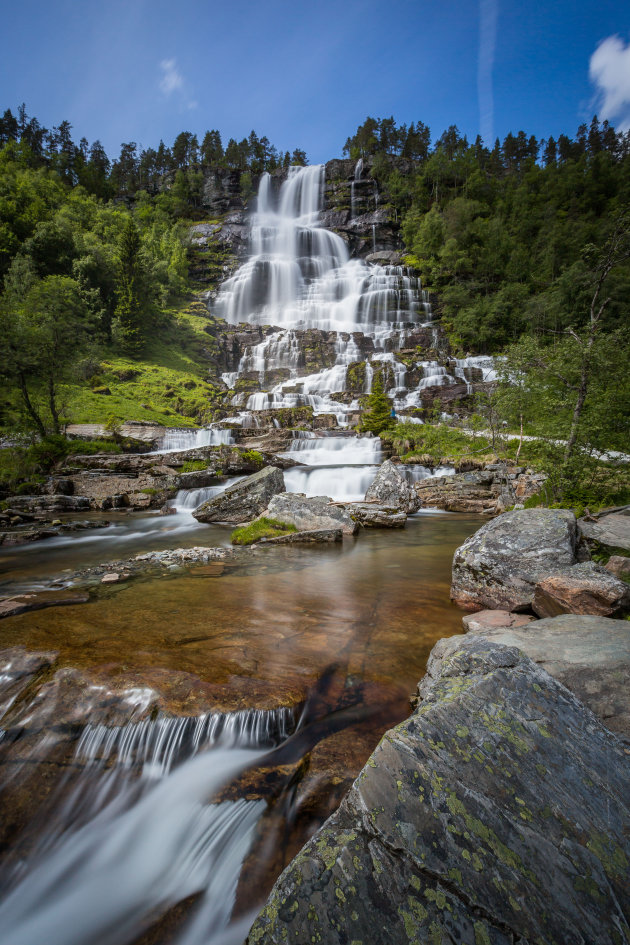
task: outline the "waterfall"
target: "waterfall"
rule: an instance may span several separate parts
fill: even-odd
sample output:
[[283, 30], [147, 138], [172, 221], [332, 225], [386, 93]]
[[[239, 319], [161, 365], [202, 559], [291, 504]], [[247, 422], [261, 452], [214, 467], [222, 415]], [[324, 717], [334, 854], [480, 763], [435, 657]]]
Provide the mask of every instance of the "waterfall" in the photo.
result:
[[356, 184], [361, 178], [363, 167], [363, 159], [359, 158], [355, 167], [353, 180], [351, 184], [351, 219], [356, 218], [355, 199], [355, 188]]
[[157, 915], [192, 895], [202, 893], [194, 915], [177, 940], [181, 945], [201, 945], [227, 928], [234, 902], [238, 877], [257, 823], [266, 806], [263, 801], [213, 801], [219, 790], [271, 748], [285, 739], [296, 726], [292, 709], [270, 711], [250, 710], [228, 714], [208, 714], [195, 718], [160, 717], [118, 727], [88, 724], [78, 742], [73, 767], [81, 769], [77, 780], [48, 817], [46, 841], [19, 864], [13, 887], [0, 906], [0, 922], [5, 940], [13, 945], [93, 945], [125, 945], [153, 924]]
[[164, 436], [161, 447], [157, 452], [168, 452], [181, 451], [203, 447], [225, 444], [232, 444], [234, 440], [231, 430], [210, 426], [196, 430], [189, 430], [179, 429], [167, 430]]
[[245, 321], [256, 324], [270, 324], [286, 328], [300, 326], [347, 332], [395, 325], [400, 322], [412, 322], [419, 305], [418, 289], [404, 284], [402, 268], [370, 266], [360, 260], [350, 260], [346, 245], [341, 237], [321, 227], [319, 219], [323, 196], [324, 166], [292, 167], [276, 202], [272, 193], [268, 174], [262, 175], [256, 211], [252, 220], [250, 258], [222, 287], [217, 303], [217, 312], [233, 325]]

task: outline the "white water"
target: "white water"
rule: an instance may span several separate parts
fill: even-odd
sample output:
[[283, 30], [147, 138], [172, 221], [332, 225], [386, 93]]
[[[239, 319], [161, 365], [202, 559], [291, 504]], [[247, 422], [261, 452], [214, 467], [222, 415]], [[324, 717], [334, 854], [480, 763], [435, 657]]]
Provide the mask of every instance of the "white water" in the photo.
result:
[[210, 426], [205, 428], [194, 430], [175, 429], [166, 431], [161, 448], [156, 452], [171, 452], [224, 444], [231, 444], [235, 441], [230, 430]]
[[244, 712], [177, 719], [163, 717], [117, 728], [87, 725], [75, 751], [75, 764], [83, 766], [78, 782], [47, 825], [46, 843], [20, 864], [17, 883], [0, 906], [1, 939], [9, 945], [125, 945], [155, 921], [156, 916], [192, 894], [202, 893], [196, 912], [176, 941], [181, 945], [202, 945], [228, 927], [241, 866], [249, 849], [254, 828], [266, 805], [261, 801], [211, 802], [216, 793], [272, 746], [287, 737], [294, 725], [290, 710], [270, 712]]

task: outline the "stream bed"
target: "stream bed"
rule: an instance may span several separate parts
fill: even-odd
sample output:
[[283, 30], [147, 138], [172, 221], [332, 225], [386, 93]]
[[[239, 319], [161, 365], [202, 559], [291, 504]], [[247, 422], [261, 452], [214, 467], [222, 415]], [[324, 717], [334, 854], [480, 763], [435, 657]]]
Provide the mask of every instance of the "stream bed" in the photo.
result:
[[[63, 725], [69, 706], [60, 696], [55, 718], [17, 741], [0, 740], [2, 846], [0, 850], [0, 921], [12, 945], [46, 942], [70, 945], [178, 942], [190, 945], [243, 941], [253, 910], [262, 903], [279, 871], [338, 804], [385, 730], [409, 714], [409, 699], [424, 672], [429, 651], [439, 637], [461, 632], [461, 612], [448, 601], [453, 550], [479, 526], [479, 517], [423, 512], [410, 517], [404, 531], [365, 531], [339, 545], [315, 547], [259, 547], [246, 557], [96, 588], [89, 603], [22, 614], [2, 621], [2, 646], [58, 653], [55, 668], [84, 673], [104, 688], [134, 681], [125, 698], [143, 701], [157, 688], [164, 694], [158, 710], [119, 725]], [[5, 582], [13, 575], [24, 586], [97, 556], [104, 560], [129, 547], [129, 554], [173, 544], [173, 535], [158, 530], [176, 526], [178, 544], [228, 544], [229, 529], [195, 525], [181, 512], [165, 518], [146, 516], [120, 524], [116, 544], [83, 543], [70, 537], [47, 549], [45, 541], [27, 554], [10, 549], [1, 557]], [[83, 689], [72, 695], [73, 719], [79, 711]]]

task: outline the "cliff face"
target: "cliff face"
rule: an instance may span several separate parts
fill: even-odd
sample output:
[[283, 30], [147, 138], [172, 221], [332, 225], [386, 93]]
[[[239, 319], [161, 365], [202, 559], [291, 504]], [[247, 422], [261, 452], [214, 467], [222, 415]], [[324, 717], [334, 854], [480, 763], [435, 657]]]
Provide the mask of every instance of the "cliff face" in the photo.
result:
[[[372, 164], [367, 160], [357, 173], [357, 162], [337, 159], [327, 162], [322, 226], [339, 234], [347, 244], [352, 257], [366, 258], [376, 253], [378, 262], [396, 262], [389, 254], [401, 252], [402, 248], [399, 232], [400, 223], [387, 191], [380, 190], [374, 177]], [[245, 180], [241, 172], [225, 168], [210, 168], [205, 171], [201, 205], [210, 217], [223, 218], [214, 235], [241, 259], [247, 254], [246, 214], [255, 207], [260, 175]], [[271, 190], [277, 194], [288, 175], [288, 168], [279, 168], [271, 174]], [[397, 164], [403, 162], [402, 172], [410, 170], [411, 162], [392, 158]]]

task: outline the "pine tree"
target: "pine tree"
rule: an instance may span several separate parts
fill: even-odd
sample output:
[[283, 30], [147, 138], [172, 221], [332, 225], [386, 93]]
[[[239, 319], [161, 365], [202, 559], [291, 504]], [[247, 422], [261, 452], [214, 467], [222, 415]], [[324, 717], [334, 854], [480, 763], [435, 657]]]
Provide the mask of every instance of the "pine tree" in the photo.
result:
[[382, 374], [380, 372], [374, 375], [372, 391], [368, 398], [368, 407], [363, 416], [361, 423], [361, 432], [371, 432], [377, 437], [385, 430], [395, 425], [395, 418], [391, 416], [392, 404], [383, 387]]
[[137, 353], [141, 348], [143, 343], [143, 306], [141, 296], [140, 234], [131, 216], [127, 220], [119, 243], [118, 256], [117, 304], [115, 312], [122, 346], [131, 354]]

